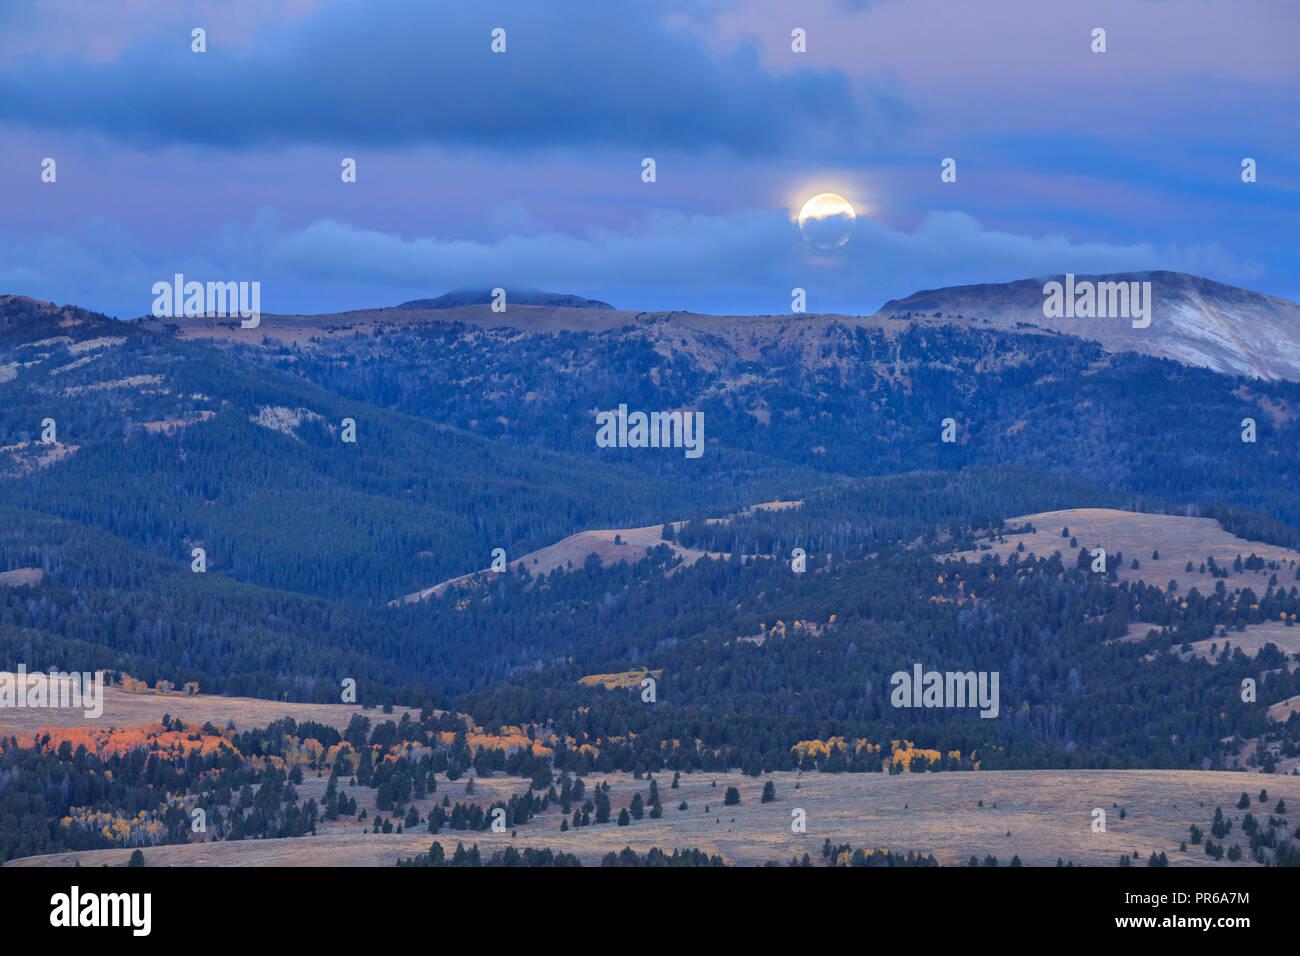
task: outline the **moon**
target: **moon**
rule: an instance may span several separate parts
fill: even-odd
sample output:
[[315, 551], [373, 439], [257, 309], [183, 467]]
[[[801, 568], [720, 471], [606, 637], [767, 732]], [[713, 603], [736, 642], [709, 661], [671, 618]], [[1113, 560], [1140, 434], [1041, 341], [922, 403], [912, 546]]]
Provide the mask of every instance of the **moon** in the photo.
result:
[[803, 205], [798, 218], [799, 229], [806, 240], [816, 248], [826, 250], [837, 248], [848, 242], [856, 219], [854, 207], [843, 197], [833, 193], [822, 193], [812, 197]]

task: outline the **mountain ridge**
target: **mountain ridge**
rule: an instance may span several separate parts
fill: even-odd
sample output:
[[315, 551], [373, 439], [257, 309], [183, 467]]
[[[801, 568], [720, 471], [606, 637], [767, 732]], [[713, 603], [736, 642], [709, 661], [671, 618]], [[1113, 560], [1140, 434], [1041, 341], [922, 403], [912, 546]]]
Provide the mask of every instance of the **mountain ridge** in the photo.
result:
[[[613, 310], [613, 306], [605, 302], [571, 294], [547, 292], [539, 289], [525, 288], [507, 288], [503, 290], [505, 304]], [[467, 306], [489, 304], [494, 300], [494, 289], [456, 289], [436, 297], [412, 300], [399, 304], [396, 309], [445, 309]]]
[[1100, 344], [1108, 353], [1134, 352], [1227, 374], [1270, 380], [1300, 381], [1300, 303], [1185, 273], [1149, 270], [1145, 272], [1076, 275], [1077, 282], [1151, 282], [1150, 326], [1137, 329], [1125, 318], [1054, 318], [1045, 316], [1043, 286], [1052, 276], [922, 290], [887, 302], [872, 314], [808, 313], [753, 315], [716, 315], [677, 310], [633, 311], [566, 294], [538, 293], [523, 302], [507, 293], [505, 312], [492, 311], [489, 293], [449, 293], [435, 299], [412, 300], [399, 306], [314, 314], [264, 314], [257, 330], [243, 330], [235, 318], [137, 319], [148, 327], [188, 338], [310, 347], [313, 340], [420, 327], [462, 326], [468, 329], [507, 329], [530, 335], [632, 329], [660, 340], [662, 353], [704, 354], [715, 345], [756, 358], [765, 348], [796, 345], [815, 357], [858, 329], [883, 329], [888, 334], [910, 327], [955, 326], [1042, 335], [1063, 334]]

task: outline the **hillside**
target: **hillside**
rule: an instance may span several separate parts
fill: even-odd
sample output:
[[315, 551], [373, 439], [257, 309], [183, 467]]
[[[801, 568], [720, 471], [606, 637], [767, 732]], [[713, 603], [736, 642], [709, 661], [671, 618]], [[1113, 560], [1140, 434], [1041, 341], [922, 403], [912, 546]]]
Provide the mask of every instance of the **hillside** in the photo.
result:
[[1132, 322], [1121, 318], [1046, 317], [1044, 313], [1044, 283], [1064, 280], [1060, 275], [1007, 283], [972, 285], [924, 291], [883, 304], [879, 313], [891, 316], [943, 316], [1009, 330], [1030, 326], [1096, 341], [1110, 352], [1133, 351], [1229, 374], [1272, 380], [1300, 381], [1300, 304], [1182, 273], [1154, 272], [1076, 276], [1076, 282], [1150, 282], [1152, 298], [1149, 328], [1134, 328]]
[[[1132, 353], [1117, 355], [1068, 337], [882, 318], [657, 316], [591, 308], [570, 310], [590, 327], [564, 328], [570, 312], [537, 306], [386, 310], [373, 326], [352, 315], [288, 323], [310, 346], [276, 341], [276, 316], [255, 331], [223, 326], [243, 344], [180, 336], [146, 322], [127, 323], [14, 297], [2, 303], [0, 444], [8, 453], [0, 568], [16, 586], [0, 587], [0, 637], [12, 665], [107, 668], [227, 693], [335, 701], [341, 679], [355, 678], [369, 701], [468, 707], [465, 693], [514, 724], [521, 686], [550, 697], [527, 706], [529, 720], [552, 720], [591, 702], [570, 689], [583, 674], [628, 670], [662, 654], [673, 682], [698, 667], [719, 678], [761, 661], [727, 657], [726, 642], [838, 614], [835, 652], [858, 646], [857, 660], [810, 669], [767, 641], [762, 654], [786, 688], [737, 720], [777, 720], [783, 745], [821, 733], [815, 700], [895, 669], [889, 660], [926, 648], [959, 655], [964, 644], [942, 629], [973, 627], [953, 609], [864, 603], [854, 588], [944, 599], [929, 586], [956, 544], [1013, 516], [1084, 507], [1203, 514], [1235, 532], [1293, 548], [1300, 511], [1297, 457], [1300, 384], [1240, 380]], [[1022, 675], [1003, 686], [1041, 709], [1050, 731], [1031, 722], [1015, 731], [1043, 762], [1082, 747], [1090, 756], [1158, 750], [1131, 737], [1057, 728], [1057, 708], [1091, 714], [1104, 700], [1071, 696], [1068, 683], [1032, 687]], [[622, 404], [644, 409], [698, 409], [705, 417], [705, 454], [598, 447], [593, 412]], [[1090, 641], [1127, 634], [1135, 618], [1126, 574], [1087, 599], [1095, 633], [1063, 616], [1073, 668], [1123, 672], [1129, 661], [1097, 652]], [[1044, 652], [1036, 638], [979, 622], [987, 666]], [[1228, 716], [1159, 760], [1200, 763], [1238, 726]], [[861, 738], [886, 736], [891, 717], [870, 700], [846, 704], [842, 718]], [[721, 690], [699, 681], [656, 733], [670, 734]], [[771, 499], [803, 499], [803, 508], [710, 520]], [[794, 546], [809, 554], [808, 576], [782, 581]], [[1023, 594], [995, 597], [1009, 616], [1030, 615]], [[478, 577], [500, 547], [513, 573]], [[1063, 608], [1081, 609], [1076, 580], [1060, 586]], [[1258, 417], [1258, 442], [1240, 442], [1240, 421]], [[41, 442], [44, 419], [57, 422], [57, 442]], [[438, 597], [437, 585], [456, 578], [468, 587]], [[194, 548], [204, 548], [207, 571], [190, 570]], [[419, 592], [431, 599], [397, 608], [388, 603]], [[675, 522], [677, 541], [658, 541], [663, 522]], [[784, 759], [775, 743], [760, 748], [775, 767]], [[1279, 679], [1273, 701], [1295, 693]], [[1292, 597], [1273, 594], [1274, 617]], [[1262, 730], [1243, 713], [1241, 732]], [[905, 559], [894, 549], [922, 541]]]
[[[505, 566], [508, 571], [526, 571], [535, 575], [544, 575], [560, 569], [581, 566], [594, 554], [603, 566], [610, 566], [621, 561], [633, 564], [641, 560], [652, 550], [664, 544], [687, 567], [704, 557], [727, 559], [727, 554], [706, 552], [683, 547], [674, 539], [664, 539], [664, 525], [636, 528], [600, 529], [575, 533], [553, 544], [507, 561]], [[496, 577], [499, 572], [487, 568], [451, 579], [406, 595], [390, 604], [399, 604], [425, 600], [432, 596], [442, 597], [449, 588], [463, 585], [482, 576], [486, 581]], [[756, 512], [786, 509], [799, 503], [776, 501], [749, 506], [742, 514], [751, 515]], [[683, 528], [685, 521], [667, 522], [674, 532]], [[712, 519], [719, 523], [726, 523], [730, 518]]]
[[1266, 380], [1300, 381], [1300, 304], [1183, 273], [1161, 271], [1076, 276], [1077, 282], [1151, 283], [1150, 325], [1139, 329], [1123, 318], [1048, 317], [1044, 312], [1044, 284], [1061, 276], [927, 290], [885, 303], [873, 316], [815, 314], [736, 316], [617, 310], [605, 303], [571, 295], [522, 290], [508, 294], [505, 312], [492, 311], [489, 290], [464, 291], [406, 302], [398, 307], [309, 316], [265, 315], [258, 330], [243, 330], [233, 320], [138, 320], [150, 328], [174, 330], [185, 337], [230, 342], [275, 342], [308, 347], [317, 339], [385, 333], [444, 324], [474, 328], [509, 328], [527, 335], [626, 330], [651, 342], [663, 355], [686, 354], [708, 367], [717, 363], [710, 355], [718, 349], [743, 361], [753, 361], [768, 351], [798, 352], [806, 369], [825, 365], [856, 328], [884, 331], [941, 326], [1009, 331], [1025, 335], [1062, 334], [1098, 343], [1108, 352], [1132, 351], [1226, 374]]
[[[793, 495], [839, 477], [1013, 463], [1077, 474], [1193, 508], [1205, 501], [1223, 502], [1300, 526], [1297, 459], [1286, 452], [1300, 441], [1300, 385], [1289, 381], [1240, 383], [1236, 378], [1134, 353], [1110, 354], [1097, 345], [1031, 328], [1005, 331], [965, 319], [813, 316], [720, 317], [519, 307], [498, 315], [485, 307], [296, 318], [281, 327], [269, 316], [256, 343], [223, 347], [340, 396], [462, 429], [507, 446], [558, 450], [590, 465], [633, 464], [637, 475], [672, 482], [684, 496], [728, 488], [752, 475], [774, 478], [773, 492]], [[643, 455], [595, 446], [594, 412], [622, 404], [634, 409], [695, 409], [705, 413], [707, 453], [698, 462], [663, 453]], [[621, 526], [642, 526], [682, 516], [677, 512], [628, 514]], [[1240, 442], [1245, 418], [1255, 421], [1256, 443]], [[955, 422], [952, 444], [939, 440], [945, 419]], [[186, 327], [184, 335], [208, 334], [199, 327]], [[496, 542], [513, 554], [515, 542]]]
[[[0, 531], [0, 666], [123, 671], [147, 682], [198, 683], [206, 693], [337, 705], [343, 680], [356, 680], [359, 703], [468, 714], [481, 728], [524, 727], [565, 743], [547, 758], [554, 769], [586, 774], [657, 770], [893, 773], [900, 765], [941, 770], [1293, 768], [1300, 753], [1300, 722], [1269, 719], [1269, 708], [1300, 693], [1286, 621], [1300, 610], [1292, 556], [1300, 542], [1299, 383], [1240, 378], [1038, 330], [1002, 330], [960, 318], [717, 317], [526, 305], [498, 314], [473, 304], [266, 320], [262, 329], [124, 322], [14, 297], [0, 304], [0, 468], [5, 504]], [[997, 719], [960, 709], [898, 711], [890, 702], [889, 675], [914, 665], [1001, 675]], [[594, 413], [618, 407], [701, 412], [704, 453], [600, 446]], [[1095, 574], [1059, 545], [1061, 511], [1081, 541], [1124, 552], [1124, 565]], [[619, 673], [658, 674], [654, 700], [583, 677]], [[1245, 677], [1258, 682], [1258, 707], [1240, 699]], [[1241, 442], [1244, 417], [1257, 419], [1256, 442]], [[502, 548], [508, 573], [481, 573]], [[1228, 577], [1198, 567], [1221, 553]], [[1025, 538], [1015, 526], [1027, 516], [1044, 522]], [[807, 554], [805, 574], [790, 565], [795, 547]], [[1234, 570], [1236, 552], [1266, 564]], [[1226, 653], [1222, 633], [1246, 634]]]
[[[1009, 527], [1033, 526], [1033, 532], [977, 542], [976, 549], [959, 552], [954, 557], [977, 561], [985, 551], [1006, 559], [1015, 551], [1041, 555], [1059, 552], [1072, 561], [1080, 551], [1103, 547], [1119, 581], [1141, 581], [1152, 586], [1163, 586], [1175, 578], [1183, 591], [1197, 586], [1203, 593], [1214, 590], [1218, 579], [1206, 559], [1234, 572], [1226, 580], [1236, 587], [1248, 586], [1263, 594], [1272, 576], [1295, 579], [1300, 550], [1245, 539], [1228, 531], [1212, 518], [1162, 514], [1138, 514], [1110, 509], [1071, 509], [1010, 517], [1006, 522]], [[1259, 568], [1232, 568], [1237, 557], [1260, 557]]]
[[[119, 687], [105, 686], [103, 696], [103, 714], [99, 717], [88, 717], [82, 707], [6, 708], [0, 712], [0, 735], [8, 736], [34, 733], [53, 728], [77, 728], [133, 727], [156, 724], [166, 715], [197, 727], [209, 722], [221, 728], [231, 724], [244, 728], [265, 726], [288, 717], [301, 721], [314, 721], [343, 730], [354, 714], [363, 713], [363, 709], [354, 705], [289, 702], [246, 697], [149, 691], [128, 692]], [[29, 684], [39, 678], [29, 674]]]
[[[1017, 855], [1025, 866], [1054, 867], [1058, 858], [1076, 865], [1115, 866], [1125, 853], [1142, 865], [1152, 853], [1164, 852], [1173, 866], [1216, 866], [1200, 844], [1179, 850], [1194, 823], [1204, 831], [1218, 806], [1238, 823], [1227, 843], [1246, 842], [1239, 834], [1241, 813], [1232, 809], [1245, 785], [1257, 789], [1260, 778], [1224, 772], [1126, 771], [997, 771], [961, 774], [847, 775], [777, 773], [758, 779], [732, 773], [683, 775], [676, 791], [659, 778], [665, 805], [662, 820], [643, 819], [623, 828], [612, 823], [560, 831], [556, 812], [540, 815], [515, 833], [445, 830], [434, 836], [421, 828], [402, 834], [372, 834], [357, 820], [322, 825], [316, 836], [163, 846], [144, 850], [146, 866], [391, 866], [399, 859], [425, 853], [436, 839], [449, 855], [459, 842], [486, 852], [508, 846], [546, 848], [576, 854], [588, 867], [627, 845], [643, 853], [650, 848], [699, 848], [734, 865], [756, 865], [810, 855], [821, 866], [823, 842], [933, 854], [941, 866], [966, 866], [970, 857], [995, 856], [1004, 867]], [[130, 850], [106, 849], [23, 858], [8, 863], [10, 867], [123, 865]], [[483, 804], [506, 798], [526, 781], [481, 777], [475, 784]], [[614, 773], [608, 778], [614, 815], [647, 783]], [[1269, 798], [1300, 806], [1300, 777], [1268, 779]], [[321, 799], [325, 781], [309, 778], [298, 787], [304, 799]], [[791, 833], [791, 809], [806, 811], [807, 833]], [[722, 792], [734, 784], [742, 794], [739, 806], [723, 807]], [[1091, 831], [1095, 806], [1107, 810], [1106, 832]], [[777, 800], [761, 804], [760, 791], [768, 778], [775, 784]], [[373, 819], [378, 809], [367, 791], [359, 802]], [[412, 804], [424, 816], [438, 800], [431, 797]], [[1252, 866], [1248, 856], [1241, 863], [1217, 862], [1222, 867]]]

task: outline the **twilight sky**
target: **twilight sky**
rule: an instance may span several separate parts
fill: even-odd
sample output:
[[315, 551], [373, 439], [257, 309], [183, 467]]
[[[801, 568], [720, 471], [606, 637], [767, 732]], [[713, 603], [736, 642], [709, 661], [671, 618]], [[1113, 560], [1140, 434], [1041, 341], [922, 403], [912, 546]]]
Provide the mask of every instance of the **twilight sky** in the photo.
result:
[[[809, 310], [866, 314], [917, 289], [1063, 273], [1171, 269], [1300, 300], [1300, 3], [1289, 0], [684, 0], [641, 4], [626, 0], [5, 0], [0, 5], [0, 290], [132, 317], [150, 312], [152, 284], [182, 271], [188, 279], [261, 281], [263, 312], [317, 312], [386, 305], [462, 287], [529, 286], [602, 298], [620, 308], [750, 313], [788, 313], [792, 287], [806, 288]], [[847, 245], [822, 253], [804, 242], [792, 219], [806, 198], [826, 190], [847, 196], [861, 217]], [[357, 183], [340, 182], [342, 158], [357, 159]], [[940, 182], [942, 158], [957, 159], [957, 182]], [[1258, 182], [1241, 182], [1242, 158], [1257, 160]], [[1107, 53], [1091, 53], [1092, 28], [1106, 29]], [[191, 52], [192, 28], [207, 30], [207, 53]], [[657, 160], [657, 183], [641, 182], [642, 158]], [[492, 28], [506, 29], [506, 53], [490, 52]], [[57, 183], [41, 182], [43, 158], [57, 160]], [[793, 28], [806, 30], [807, 53], [791, 52]]]

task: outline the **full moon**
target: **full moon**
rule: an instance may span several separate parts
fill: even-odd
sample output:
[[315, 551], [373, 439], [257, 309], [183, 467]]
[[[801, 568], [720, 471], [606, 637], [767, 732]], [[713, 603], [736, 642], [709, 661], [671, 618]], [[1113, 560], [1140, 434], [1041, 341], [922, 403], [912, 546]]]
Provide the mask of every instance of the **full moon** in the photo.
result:
[[816, 248], [825, 250], [837, 248], [847, 243], [851, 235], [856, 217], [852, 204], [842, 197], [833, 193], [821, 193], [811, 198], [803, 205], [798, 218], [799, 227], [803, 237]]

